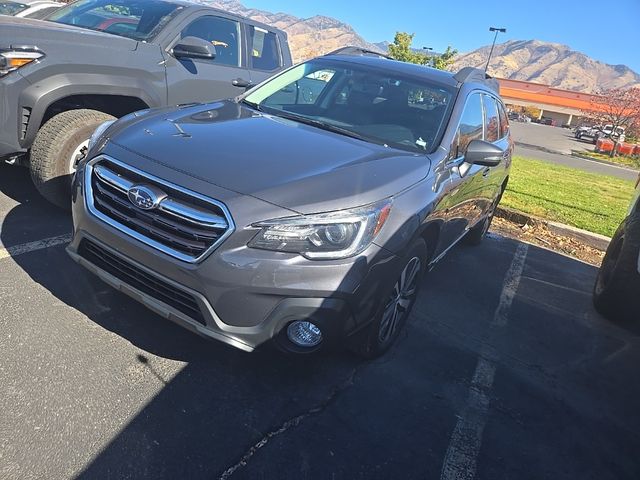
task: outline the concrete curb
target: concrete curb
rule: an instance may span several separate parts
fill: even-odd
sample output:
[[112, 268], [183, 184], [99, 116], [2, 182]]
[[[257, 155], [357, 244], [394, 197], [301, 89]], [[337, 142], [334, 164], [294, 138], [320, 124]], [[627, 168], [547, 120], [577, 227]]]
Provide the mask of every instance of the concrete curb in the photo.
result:
[[514, 141], [515, 145], [518, 146], [530, 149], [533, 149], [541, 151], [552, 154], [564, 155], [565, 156], [572, 155], [569, 153], [551, 149], [537, 145], [529, 144], [517, 141]]
[[495, 215], [500, 218], [507, 220], [516, 224], [538, 226], [544, 226], [551, 232], [557, 235], [572, 238], [588, 246], [602, 251], [606, 250], [611, 239], [606, 236], [594, 233], [571, 226], [550, 221], [508, 208], [499, 206], [496, 210]]
[[639, 170], [626, 165], [624, 165], [617, 163], [595, 158], [572, 151], [571, 156], [578, 158], [584, 159], [603, 164], [620, 168], [634, 172], [638, 172]]

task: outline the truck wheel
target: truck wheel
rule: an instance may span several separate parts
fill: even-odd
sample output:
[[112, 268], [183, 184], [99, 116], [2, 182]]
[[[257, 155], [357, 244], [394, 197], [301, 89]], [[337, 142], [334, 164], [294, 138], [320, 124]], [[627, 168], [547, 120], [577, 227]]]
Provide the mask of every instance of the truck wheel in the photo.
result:
[[63, 112], [54, 116], [43, 125], [38, 132], [31, 148], [30, 159], [30, 169], [32, 181], [41, 195], [50, 202], [63, 209], [70, 209], [71, 203], [70, 199], [72, 178], [79, 161], [83, 159], [86, 154], [90, 136], [101, 123], [115, 118], [112, 116], [98, 111], [86, 109], [78, 109]]
[[412, 309], [416, 299], [422, 277], [427, 267], [428, 250], [425, 241], [417, 238], [409, 247], [403, 257], [403, 266], [393, 287], [386, 296], [378, 312], [369, 325], [352, 339], [351, 347], [357, 354], [367, 358], [376, 358], [386, 352], [397, 339]]
[[615, 321], [627, 321], [638, 320], [638, 313], [640, 309], [640, 298], [638, 294], [640, 290], [640, 272], [638, 272], [638, 258], [640, 254], [640, 213], [636, 213], [634, 216], [630, 217], [619, 227], [611, 241], [597, 275], [593, 295], [593, 300], [596, 310], [608, 318]]

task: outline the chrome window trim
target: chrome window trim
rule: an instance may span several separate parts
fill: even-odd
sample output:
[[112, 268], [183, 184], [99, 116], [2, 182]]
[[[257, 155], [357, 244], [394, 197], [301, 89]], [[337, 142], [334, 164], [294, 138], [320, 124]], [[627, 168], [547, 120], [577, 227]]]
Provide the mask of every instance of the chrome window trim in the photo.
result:
[[[90, 214], [117, 230], [169, 256], [184, 262], [193, 264], [201, 262], [208, 256], [235, 231], [235, 224], [228, 209], [222, 202], [200, 194], [159, 178], [115, 159], [107, 155], [101, 154], [88, 161], [85, 166], [84, 181], [84, 194], [86, 207]], [[94, 205], [94, 194], [92, 186], [92, 177], [96, 164], [103, 160], [110, 162], [154, 182], [220, 208], [226, 217], [227, 229], [221, 237], [197, 257], [190, 256], [166, 246], [131, 229], [99, 211]], [[127, 181], [120, 181], [115, 187], [121, 189], [126, 185]], [[206, 222], [205, 226], [216, 226]], [[114, 178], [108, 183], [117, 182]]]

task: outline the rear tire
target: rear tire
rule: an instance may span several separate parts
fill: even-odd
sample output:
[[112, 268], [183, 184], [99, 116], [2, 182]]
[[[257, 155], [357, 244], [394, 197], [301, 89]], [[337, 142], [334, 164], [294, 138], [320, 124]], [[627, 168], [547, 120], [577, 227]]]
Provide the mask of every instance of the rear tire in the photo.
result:
[[381, 303], [379, 310], [370, 324], [353, 339], [352, 348], [357, 354], [366, 358], [376, 358], [384, 354], [396, 341], [410, 314], [416, 299], [422, 278], [427, 266], [428, 253], [427, 246], [424, 240], [420, 238], [414, 241], [409, 247], [403, 257], [403, 266], [398, 275], [396, 282], [385, 297], [385, 301]]
[[638, 257], [640, 253], [640, 214], [636, 213], [634, 217], [629, 217], [617, 230], [608, 248], [598, 273], [594, 287], [593, 300], [596, 310], [609, 319], [616, 321], [631, 321], [640, 319], [640, 274], [638, 270]]
[[66, 111], [54, 116], [43, 125], [38, 132], [31, 148], [30, 159], [30, 171], [32, 180], [38, 191], [48, 201], [61, 208], [68, 210], [71, 205], [71, 185], [72, 177], [78, 162], [86, 155], [88, 140], [97, 127], [102, 123], [116, 118], [102, 112], [86, 109], [79, 109]]

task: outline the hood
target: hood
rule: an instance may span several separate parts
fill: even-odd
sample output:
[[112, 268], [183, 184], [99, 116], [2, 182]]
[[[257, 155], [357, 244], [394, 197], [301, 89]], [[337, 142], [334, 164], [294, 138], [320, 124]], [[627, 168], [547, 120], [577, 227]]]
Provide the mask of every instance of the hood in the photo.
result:
[[74, 49], [89, 46], [114, 48], [118, 49], [135, 50], [138, 42], [128, 38], [78, 27], [41, 20], [0, 15], [0, 47], [21, 46], [36, 46], [46, 54], [48, 43], [68, 43], [69, 57], [73, 58], [76, 54]]
[[[138, 116], [132, 115], [113, 125], [107, 133], [109, 142], [163, 166], [222, 188], [253, 197], [302, 213], [325, 211], [367, 204], [398, 193], [425, 177], [429, 171], [430, 160], [425, 156], [373, 144], [275, 116], [264, 114], [229, 100], [212, 104], [192, 106], [168, 110], [150, 111]], [[124, 161], [136, 161], [133, 157]]]

